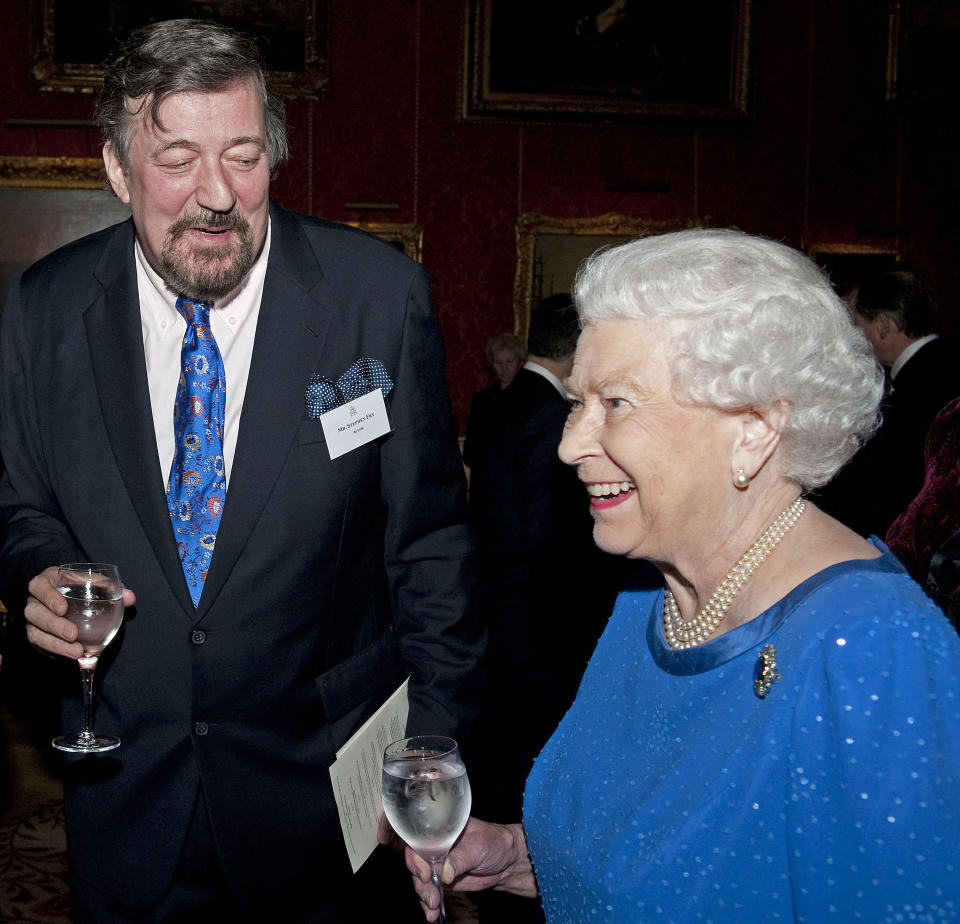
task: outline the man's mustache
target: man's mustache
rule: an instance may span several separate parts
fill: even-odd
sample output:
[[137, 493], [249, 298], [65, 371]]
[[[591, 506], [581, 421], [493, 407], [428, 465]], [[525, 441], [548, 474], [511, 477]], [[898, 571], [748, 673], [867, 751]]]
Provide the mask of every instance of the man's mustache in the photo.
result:
[[177, 219], [169, 228], [167, 234], [168, 240], [174, 240], [184, 233], [197, 227], [221, 229], [236, 231], [245, 236], [249, 231], [249, 222], [241, 215], [235, 212], [225, 213], [201, 210], [195, 212]]

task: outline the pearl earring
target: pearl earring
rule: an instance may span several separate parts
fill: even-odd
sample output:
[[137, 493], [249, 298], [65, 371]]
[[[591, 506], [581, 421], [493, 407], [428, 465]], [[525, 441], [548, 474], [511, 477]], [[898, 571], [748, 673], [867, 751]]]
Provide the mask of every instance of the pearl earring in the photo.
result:
[[734, 486], [740, 490], [744, 490], [748, 488], [751, 479], [746, 473], [743, 468], [738, 468], [735, 475], [732, 478]]

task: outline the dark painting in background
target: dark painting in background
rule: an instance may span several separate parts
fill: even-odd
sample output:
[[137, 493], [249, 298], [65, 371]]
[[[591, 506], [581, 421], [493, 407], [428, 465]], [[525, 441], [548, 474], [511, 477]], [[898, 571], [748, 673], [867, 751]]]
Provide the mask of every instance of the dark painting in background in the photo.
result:
[[105, 61], [133, 30], [154, 21], [176, 18], [210, 19], [255, 36], [265, 56], [272, 83], [280, 92], [292, 97], [317, 98], [328, 82], [328, 66], [325, 37], [325, 0], [141, 0], [137, 3], [115, 0], [39, 0], [38, 33], [35, 37], [33, 68], [34, 77], [43, 89], [91, 92], [99, 87]]
[[960, 6], [956, 0], [888, 0], [887, 99], [909, 104], [955, 104], [960, 98]]
[[898, 250], [862, 245], [840, 244], [815, 244], [809, 248], [808, 255], [822, 268], [826, 271], [837, 294], [843, 296], [865, 279], [877, 274], [901, 268], [902, 255]]
[[576, 272], [581, 262], [600, 247], [624, 243], [635, 238], [691, 228], [701, 224], [695, 219], [651, 220], [613, 213], [579, 218], [554, 217], [536, 213], [520, 213], [516, 222], [517, 263], [514, 284], [514, 331], [526, 341], [531, 310], [540, 300], [551, 295], [571, 291]]
[[748, 113], [751, 0], [677, 0], [668, 4], [627, 0], [466, 0], [466, 40], [463, 112], [465, 117], [518, 116], [580, 116], [743, 117]]

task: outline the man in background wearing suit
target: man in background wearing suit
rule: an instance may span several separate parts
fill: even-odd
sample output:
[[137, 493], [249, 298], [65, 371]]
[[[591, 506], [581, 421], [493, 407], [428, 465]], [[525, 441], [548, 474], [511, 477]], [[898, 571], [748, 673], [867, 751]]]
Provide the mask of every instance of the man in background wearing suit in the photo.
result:
[[[369, 234], [284, 211], [269, 202], [269, 179], [287, 154], [283, 103], [268, 90], [254, 43], [212, 23], [174, 19], [136, 32], [108, 68], [97, 108], [107, 176], [115, 193], [132, 207], [132, 219], [69, 245], [39, 262], [11, 289], [3, 315], [0, 437], [6, 470], [0, 489], [0, 594], [24, 605], [28, 639], [40, 650], [75, 660], [82, 650], [54, 583], [57, 563], [83, 560], [116, 562], [125, 584], [126, 620], [98, 669], [97, 730], [123, 739], [110, 754], [66, 759], [66, 806], [75, 913], [77, 922], [198, 920], [227, 915], [237, 920], [320, 921], [379, 919], [378, 898], [400, 918], [405, 894], [359, 888], [349, 870], [328, 774], [335, 752], [404, 677], [410, 676], [408, 731], [457, 735], [472, 714], [483, 633], [468, 611], [472, 552], [454, 423], [445, 389], [442, 344], [423, 268]], [[388, 418], [388, 432], [337, 455], [322, 415], [343, 402]], [[63, 722], [75, 724], [80, 705], [67, 702]]]
[[848, 297], [854, 322], [861, 328], [879, 362], [888, 370], [888, 392], [882, 407], [882, 424], [874, 436], [823, 491], [818, 503], [826, 511], [865, 537], [874, 534], [883, 538], [896, 517], [906, 510], [924, 482], [924, 446], [930, 425], [939, 411], [960, 393], [960, 363], [954, 346], [935, 334], [937, 309], [934, 297], [915, 271], [904, 268], [866, 278]]
[[[610, 613], [623, 569], [622, 560], [601, 552], [592, 540], [593, 522], [582, 486], [574, 470], [560, 461], [557, 452], [568, 410], [563, 381], [571, 372], [580, 325], [569, 295], [561, 294], [545, 298], [531, 313], [527, 361], [500, 397], [496, 426], [471, 472], [471, 508], [478, 535], [480, 609], [489, 632], [489, 669], [478, 735], [478, 748], [471, 768], [477, 811], [506, 822], [520, 811], [525, 780], [535, 757], [574, 698], [583, 670]], [[502, 893], [485, 893], [479, 899], [482, 917], [502, 922], [543, 920], [538, 903]]]

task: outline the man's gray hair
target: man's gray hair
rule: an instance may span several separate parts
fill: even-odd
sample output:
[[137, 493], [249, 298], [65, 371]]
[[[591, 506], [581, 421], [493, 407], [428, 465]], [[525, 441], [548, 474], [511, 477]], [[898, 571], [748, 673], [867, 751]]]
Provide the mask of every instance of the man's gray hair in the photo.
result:
[[107, 66], [101, 91], [95, 107], [95, 121], [126, 172], [135, 116], [149, 106], [149, 117], [160, 128], [159, 110], [163, 101], [172, 94], [183, 92], [217, 92], [231, 87], [245, 79], [253, 77], [263, 104], [267, 152], [272, 176], [288, 156], [284, 100], [267, 85], [262, 55], [254, 41], [240, 33], [212, 22], [188, 19], [175, 19], [149, 25], [133, 32]]
[[664, 346], [670, 365], [676, 398], [729, 411], [770, 408], [782, 402], [788, 413], [782, 432], [780, 464], [784, 474], [808, 490], [827, 483], [876, 429], [884, 376], [868, 345], [820, 268], [795, 249], [730, 229], [695, 229], [639, 239], [597, 252], [580, 266], [573, 291], [582, 325], [609, 319], [635, 319], [664, 324]]

